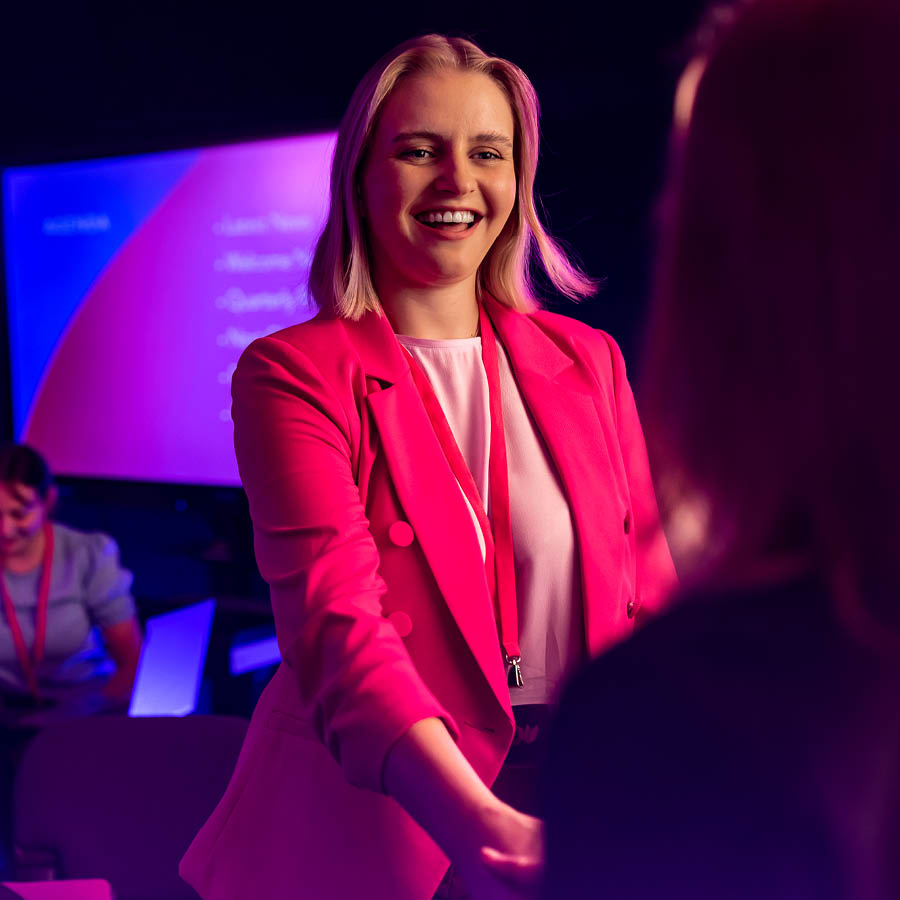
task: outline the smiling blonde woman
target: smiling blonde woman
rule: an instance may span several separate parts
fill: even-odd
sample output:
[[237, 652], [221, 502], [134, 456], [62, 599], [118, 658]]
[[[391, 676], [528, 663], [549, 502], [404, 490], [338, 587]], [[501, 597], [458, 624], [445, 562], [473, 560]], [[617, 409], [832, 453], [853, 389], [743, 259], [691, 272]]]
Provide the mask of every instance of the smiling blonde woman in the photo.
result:
[[309, 285], [322, 311], [315, 319], [257, 341], [245, 352], [233, 380], [236, 452], [253, 519], [258, 566], [269, 584], [283, 662], [259, 702], [232, 783], [182, 862], [182, 874], [206, 899], [344, 897], [425, 900], [432, 897], [516, 898], [529, 892], [542, 862], [542, 836], [532, 791], [548, 706], [573, 667], [631, 633], [635, 615], [660, 608], [675, 579], [659, 523], [641, 431], [620, 352], [610, 336], [541, 309], [527, 271], [537, 261], [562, 295], [586, 296], [593, 288], [542, 228], [535, 211], [533, 188], [538, 150], [537, 99], [524, 72], [465, 40], [429, 35], [399, 46], [380, 61], [358, 86], [341, 126], [333, 166], [330, 216], [315, 253]]

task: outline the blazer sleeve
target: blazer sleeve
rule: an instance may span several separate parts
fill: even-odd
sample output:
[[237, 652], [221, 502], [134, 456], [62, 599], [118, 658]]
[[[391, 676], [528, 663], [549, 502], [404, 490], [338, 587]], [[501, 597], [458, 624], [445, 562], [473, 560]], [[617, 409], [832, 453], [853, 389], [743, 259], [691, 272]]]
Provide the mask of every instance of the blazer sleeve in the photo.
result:
[[630, 515], [636, 555], [636, 578], [635, 593], [642, 616], [659, 612], [665, 607], [677, 585], [677, 578], [666, 538], [660, 523], [660, 517], [644, 437], [633, 394], [627, 378], [625, 362], [619, 346], [610, 335], [600, 332], [605, 341], [611, 369], [617, 421], [617, 433], [625, 468], [631, 505]]
[[269, 583], [278, 639], [283, 660], [296, 675], [305, 715], [310, 716], [321, 739], [354, 785], [381, 792], [383, 763], [394, 742], [418, 720], [434, 716], [443, 718], [452, 734], [457, 732], [452, 719], [423, 682], [397, 632], [381, 612], [385, 585], [379, 574], [379, 556], [353, 475], [350, 419], [333, 388], [301, 350], [275, 335], [255, 341], [242, 355], [232, 381], [236, 455], [253, 522], [256, 559], [262, 576]]

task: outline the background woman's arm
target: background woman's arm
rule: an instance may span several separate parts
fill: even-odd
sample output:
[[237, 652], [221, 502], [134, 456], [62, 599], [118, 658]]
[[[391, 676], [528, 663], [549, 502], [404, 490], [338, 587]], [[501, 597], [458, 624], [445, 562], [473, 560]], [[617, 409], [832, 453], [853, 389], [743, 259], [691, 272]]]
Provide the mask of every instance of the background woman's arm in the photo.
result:
[[92, 622], [99, 627], [106, 651], [115, 664], [115, 671], [103, 689], [104, 697], [117, 702], [128, 701], [136, 673], [142, 644], [142, 636], [131, 591], [133, 582], [132, 573], [121, 565], [118, 546], [114, 539], [104, 533], [81, 534], [87, 562], [83, 585], [84, 599]]
[[102, 638], [106, 649], [116, 666], [115, 671], [104, 687], [103, 693], [111, 699], [127, 701], [130, 695], [137, 669], [142, 643], [140, 626], [135, 616], [127, 620], [101, 629]]

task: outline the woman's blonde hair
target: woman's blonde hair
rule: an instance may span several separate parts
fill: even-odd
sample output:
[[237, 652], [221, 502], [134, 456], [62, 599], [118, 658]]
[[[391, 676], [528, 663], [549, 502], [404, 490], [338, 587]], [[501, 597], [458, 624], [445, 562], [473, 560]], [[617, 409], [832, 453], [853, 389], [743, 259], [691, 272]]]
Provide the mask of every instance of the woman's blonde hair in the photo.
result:
[[382, 108], [399, 81], [411, 75], [446, 70], [482, 73], [496, 80], [509, 100], [515, 121], [514, 156], [517, 180], [517, 201], [509, 219], [477, 271], [477, 295], [488, 293], [500, 302], [520, 311], [531, 311], [539, 306], [529, 269], [533, 250], [554, 287], [573, 300], [593, 293], [595, 284], [568, 260], [567, 255], [542, 227], [536, 211], [533, 192], [539, 147], [538, 102], [534, 88], [522, 70], [505, 59], [489, 56], [469, 40], [430, 34], [407, 41], [390, 51], [365, 75], [355, 91], [340, 126], [331, 173], [331, 196], [328, 220], [316, 246], [309, 278], [310, 291], [320, 308], [342, 318], [359, 319], [366, 311], [382, 312], [373, 284], [368, 248], [360, 213], [360, 178]]

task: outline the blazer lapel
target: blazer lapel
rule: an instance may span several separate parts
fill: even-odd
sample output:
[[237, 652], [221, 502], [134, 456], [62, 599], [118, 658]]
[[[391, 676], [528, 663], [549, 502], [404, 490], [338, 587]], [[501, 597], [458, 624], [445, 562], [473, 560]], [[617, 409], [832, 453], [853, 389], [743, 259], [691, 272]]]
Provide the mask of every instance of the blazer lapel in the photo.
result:
[[369, 392], [366, 401], [380, 436], [385, 459], [399, 500], [450, 611], [503, 709], [510, 710], [510, 699], [493, 610], [484, 575], [484, 567], [474, 525], [459, 486], [445, 458], [401, 350], [387, 318], [369, 314], [362, 320], [343, 324], [360, 357], [367, 376], [382, 382], [382, 389]]
[[[616, 464], [619, 454], [615, 423], [615, 409], [597, 410], [604, 400], [582, 364], [575, 365], [575, 349], [568, 345], [564, 351], [530, 318], [488, 299], [487, 308], [509, 358], [519, 388], [559, 475], [572, 511], [580, 562], [586, 633], [589, 637], [592, 614], [606, 621], [601, 610], [614, 603], [602, 574], [616, 571], [621, 565], [617, 548], [610, 539], [610, 513], [614, 522], [622, 521], [629, 505], [621, 481], [616, 475], [622, 468]], [[597, 509], [597, 498], [612, 495], [621, 508], [616, 510]]]

